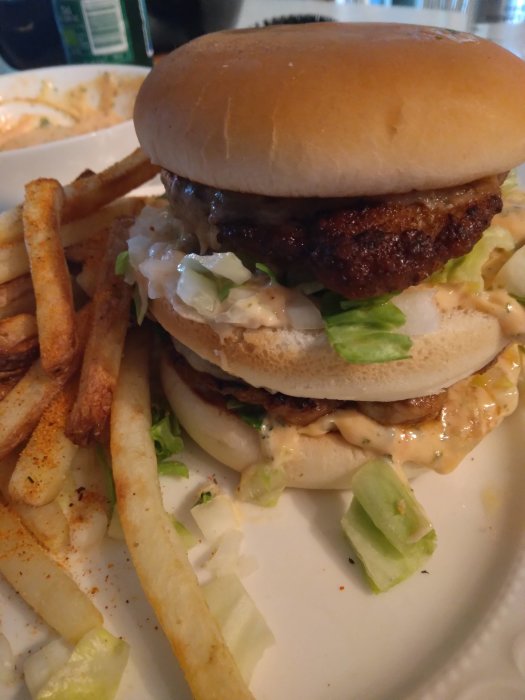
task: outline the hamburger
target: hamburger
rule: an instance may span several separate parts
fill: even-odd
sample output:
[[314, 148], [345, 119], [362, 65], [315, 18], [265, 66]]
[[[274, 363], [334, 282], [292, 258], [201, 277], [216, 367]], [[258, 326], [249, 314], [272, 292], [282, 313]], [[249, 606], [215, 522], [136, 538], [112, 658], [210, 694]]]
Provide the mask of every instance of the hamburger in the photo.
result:
[[[525, 160], [525, 63], [497, 45], [469, 34], [412, 25], [322, 23], [219, 32], [191, 41], [160, 61], [144, 82], [137, 99], [134, 118], [139, 142], [154, 163], [161, 166], [168, 205], [146, 209], [134, 226], [129, 244], [132, 275], [152, 316], [173, 338], [173, 346], [161, 369], [166, 394], [185, 431], [210, 455], [243, 474], [241, 485], [247, 494], [284, 487], [349, 488], [356, 468], [377, 455], [387, 455], [408, 472], [425, 468], [447, 473], [518, 404], [519, 345], [525, 336], [523, 226], [516, 212], [521, 204], [511, 170]], [[502, 189], [510, 204], [503, 210]]]

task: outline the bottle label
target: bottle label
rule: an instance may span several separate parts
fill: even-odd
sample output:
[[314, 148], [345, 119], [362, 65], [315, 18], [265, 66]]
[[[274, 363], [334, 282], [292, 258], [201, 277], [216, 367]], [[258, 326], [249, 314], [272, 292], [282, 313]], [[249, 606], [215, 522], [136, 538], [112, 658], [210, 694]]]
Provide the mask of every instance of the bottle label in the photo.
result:
[[82, 0], [81, 7], [91, 51], [94, 56], [105, 56], [116, 53], [121, 53], [129, 51], [129, 43], [127, 37], [126, 28], [120, 0]]
[[55, 15], [68, 63], [104, 62], [135, 63], [150, 65], [152, 53], [147, 15], [144, 11], [142, 0], [133, 0], [129, 2], [122, 0], [53, 0]]

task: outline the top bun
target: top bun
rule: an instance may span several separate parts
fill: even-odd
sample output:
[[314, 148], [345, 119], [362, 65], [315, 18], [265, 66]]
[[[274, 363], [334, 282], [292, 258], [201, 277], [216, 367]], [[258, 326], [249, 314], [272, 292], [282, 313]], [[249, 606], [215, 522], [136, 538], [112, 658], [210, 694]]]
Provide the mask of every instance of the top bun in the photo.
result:
[[508, 170], [525, 160], [525, 62], [495, 44], [462, 32], [420, 26], [370, 23], [315, 23], [223, 32], [207, 35], [182, 46], [157, 64], [140, 89], [135, 111], [135, 124], [140, 144], [154, 163], [194, 181], [223, 189], [278, 196], [349, 196], [397, 193], [457, 185]]

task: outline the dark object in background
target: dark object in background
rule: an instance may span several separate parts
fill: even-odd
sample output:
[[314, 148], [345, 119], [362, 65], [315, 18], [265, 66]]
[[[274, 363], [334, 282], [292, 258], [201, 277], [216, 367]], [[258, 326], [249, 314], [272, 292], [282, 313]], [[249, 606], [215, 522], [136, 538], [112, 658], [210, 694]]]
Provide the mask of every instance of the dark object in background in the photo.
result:
[[146, 65], [152, 65], [152, 52], [147, 13], [143, 0], [108, 0], [102, 3], [91, 2], [83, 4], [78, 0], [0, 0], [0, 56], [14, 69], [28, 69], [68, 63], [82, 63], [101, 62]]
[[151, 66], [153, 51], [151, 44], [149, 24], [144, 0], [108, 0], [104, 2], [81, 2], [81, 0], [51, 0], [66, 57], [67, 63], [115, 63]]
[[52, 7], [50, 2], [43, 0], [0, 0], [0, 55], [10, 66], [16, 69], [27, 69], [51, 65], [64, 64], [66, 61], [59, 34], [55, 21]]
[[155, 54], [167, 53], [190, 40], [206, 33], [233, 27], [237, 21], [242, 4], [242, 0], [147, 0], [147, 4], [153, 45]]
[[[269, 19], [263, 21], [262, 26], [269, 26], [285, 24], [300, 24], [320, 22], [332, 22], [337, 21], [332, 18], [327, 16], [312, 14], [306, 14], [304, 15], [289, 15], [276, 17]], [[261, 26], [260, 24], [255, 26]]]

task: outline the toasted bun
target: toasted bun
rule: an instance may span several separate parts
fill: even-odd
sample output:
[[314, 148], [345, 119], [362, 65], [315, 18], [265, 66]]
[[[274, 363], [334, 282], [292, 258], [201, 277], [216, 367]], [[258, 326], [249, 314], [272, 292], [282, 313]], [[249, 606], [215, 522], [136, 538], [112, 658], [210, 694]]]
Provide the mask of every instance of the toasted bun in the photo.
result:
[[396, 24], [320, 23], [223, 32], [204, 36], [179, 48], [157, 64], [143, 84], [136, 103], [135, 124], [140, 144], [155, 164], [195, 181], [224, 189], [280, 196], [342, 196], [384, 194], [447, 187], [506, 171], [525, 160], [525, 62], [493, 43], [467, 34], [442, 29]]
[[397, 437], [393, 437], [391, 427], [381, 425], [355, 411], [342, 409], [334, 411], [328, 423], [317, 425], [308, 435], [303, 429], [277, 422], [270, 425], [268, 430], [260, 433], [223, 408], [209, 404], [197, 395], [178, 375], [167, 354], [162, 357], [161, 374], [165, 394], [185, 429], [196, 442], [215, 458], [238, 471], [272, 461], [284, 468], [288, 486], [311, 488], [349, 488], [356, 469], [369, 459], [393, 450], [392, 456], [410, 478], [428, 467], [446, 473], [456, 467], [484, 436], [496, 428], [504, 418], [515, 410], [518, 402], [517, 384], [520, 374], [519, 346], [511, 345], [487, 371], [485, 385], [467, 380], [460, 382], [448, 392], [441, 419], [420, 422], [414, 429], [420, 437], [405, 442], [403, 426], [397, 426]]
[[[269, 459], [262, 452], [260, 439], [257, 431], [229, 412], [203, 400], [179, 377], [172, 364], [164, 357], [161, 368], [162, 382], [166, 396], [183, 427], [193, 440], [209, 454], [223, 464], [240, 472], [252, 465]], [[321, 438], [298, 435], [293, 436], [293, 451], [285, 463], [287, 486], [316, 489], [343, 489], [350, 488], [352, 476], [356, 469], [373, 455], [349, 444], [336, 433], [326, 435]]]
[[255, 331], [226, 325], [216, 330], [210, 325], [183, 318], [166, 299], [156, 299], [151, 304], [151, 309], [158, 322], [175, 338], [206, 360], [232, 375], [239, 377], [253, 386], [281, 392], [292, 396], [364, 401], [394, 401], [436, 393], [482, 368], [498, 354], [508, 341], [503, 335], [496, 317], [475, 311], [453, 310], [444, 315], [438, 331], [415, 338], [410, 359], [383, 363], [353, 364], [344, 361], [331, 347], [323, 331], [301, 331], [285, 329], [260, 328]]

